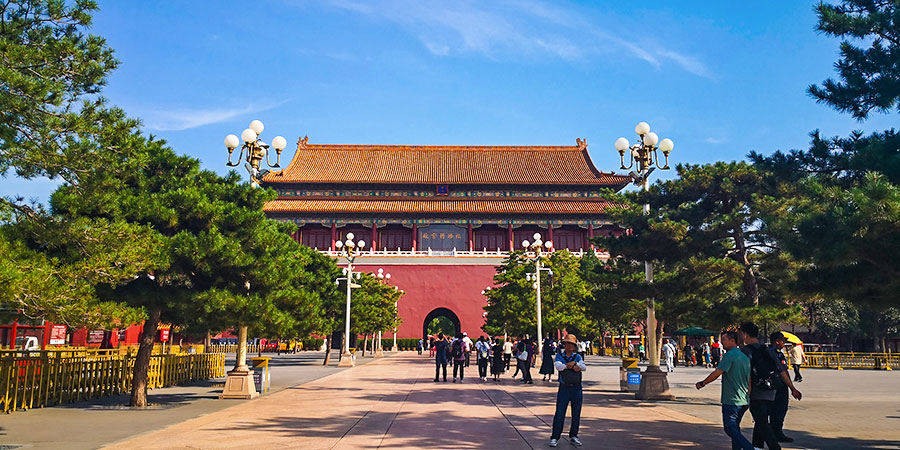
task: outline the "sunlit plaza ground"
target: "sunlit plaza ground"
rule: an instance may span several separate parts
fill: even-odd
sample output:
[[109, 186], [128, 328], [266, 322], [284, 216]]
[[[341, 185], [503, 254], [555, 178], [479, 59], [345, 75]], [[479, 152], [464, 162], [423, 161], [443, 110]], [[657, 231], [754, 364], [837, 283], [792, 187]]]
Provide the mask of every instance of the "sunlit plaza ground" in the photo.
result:
[[[534, 368], [535, 385], [524, 386], [505, 375], [500, 383], [478, 381], [476, 365], [468, 367], [465, 384], [435, 383], [433, 359], [407, 352], [380, 359], [363, 358], [356, 368], [322, 367], [320, 352], [274, 356], [271, 392], [253, 401], [216, 400], [222, 380], [188, 386], [153, 390], [151, 396], [152, 408], [140, 411], [123, 408], [124, 397], [14, 413], [0, 419], [0, 448], [122, 448], [482, 448], [497, 449], [546, 448], [554, 409], [555, 383], [544, 383]], [[709, 369], [678, 367], [669, 379], [677, 401], [646, 403], [635, 400], [632, 394], [619, 392], [618, 358], [589, 357], [585, 381], [585, 399], [580, 436], [588, 448], [731, 448], [721, 427], [718, 381], [699, 392], [692, 387]], [[804, 369], [803, 401], [792, 401], [785, 429], [796, 441], [785, 449], [900, 448], [900, 375], [897, 371]], [[749, 437], [752, 420], [748, 413], [741, 425]]]

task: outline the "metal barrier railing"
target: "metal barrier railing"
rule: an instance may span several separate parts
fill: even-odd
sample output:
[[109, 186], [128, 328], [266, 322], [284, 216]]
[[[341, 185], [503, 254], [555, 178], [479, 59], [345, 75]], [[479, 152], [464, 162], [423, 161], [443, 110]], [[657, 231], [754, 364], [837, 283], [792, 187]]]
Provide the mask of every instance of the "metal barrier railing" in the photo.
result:
[[894, 368], [900, 368], [900, 353], [866, 353], [844, 352], [808, 352], [806, 355], [807, 363], [800, 367], [827, 368], [840, 370], [847, 369], [867, 369], [890, 370]]
[[[215, 345], [210, 345], [206, 352], [211, 353], [236, 353], [238, 349], [238, 344], [217, 344]], [[260, 345], [256, 344], [247, 344], [247, 351], [248, 355], [254, 353], [260, 353]], [[264, 347], [262, 351], [267, 351]]]
[[[129, 392], [131, 386], [135, 356], [131, 354], [114, 354], [80, 350], [64, 350], [31, 352], [15, 351], [0, 351], [0, 408], [4, 412], [69, 403], [93, 398]], [[148, 380], [148, 388], [167, 387], [191, 381], [224, 376], [225, 354], [217, 353], [202, 354], [152, 355]]]

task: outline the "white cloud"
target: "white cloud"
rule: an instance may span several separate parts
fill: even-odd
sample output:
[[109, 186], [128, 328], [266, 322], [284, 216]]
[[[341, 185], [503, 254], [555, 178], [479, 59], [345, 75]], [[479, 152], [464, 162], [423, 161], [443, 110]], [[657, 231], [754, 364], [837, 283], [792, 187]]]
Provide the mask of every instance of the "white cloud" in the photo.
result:
[[147, 129], [159, 131], [179, 131], [227, 121], [243, 115], [247, 115], [269, 110], [288, 102], [286, 101], [261, 106], [252, 104], [243, 107], [233, 108], [193, 109], [151, 109], [139, 114]]
[[657, 69], [661, 68], [664, 61], [670, 61], [689, 73], [706, 78], [714, 78], [704, 63], [697, 57], [670, 49], [645, 37], [639, 42], [621, 37], [614, 27], [590, 22], [579, 10], [554, 3], [546, 3], [529, 0], [506, 0], [481, 3], [468, 0], [445, 1], [433, 0], [329, 0], [328, 4], [333, 8], [365, 16], [376, 21], [387, 21], [398, 25], [417, 38], [431, 54], [442, 57], [470, 53], [477, 53], [492, 59], [521, 56], [539, 58], [547, 56], [567, 60], [581, 60], [590, 58], [613, 50], [647, 62]]
[[704, 139], [704, 142], [715, 145], [722, 144], [726, 142], [726, 140], [722, 138], [708, 137]]

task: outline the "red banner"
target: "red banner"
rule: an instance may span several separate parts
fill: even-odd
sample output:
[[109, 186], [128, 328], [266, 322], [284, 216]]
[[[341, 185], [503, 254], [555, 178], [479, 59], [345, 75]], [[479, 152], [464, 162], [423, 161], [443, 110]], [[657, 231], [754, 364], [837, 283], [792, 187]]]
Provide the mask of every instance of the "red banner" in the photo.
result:
[[67, 327], [64, 325], [53, 325], [50, 330], [50, 334], [49, 345], [65, 345], [66, 341], [66, 335]]
[[158, 330], [160, 331], [160, 335], [159, 339], [161, 342], [165, 342], [169, 340], [170, 334], [170, 329], [161, 329], [163, 330]]

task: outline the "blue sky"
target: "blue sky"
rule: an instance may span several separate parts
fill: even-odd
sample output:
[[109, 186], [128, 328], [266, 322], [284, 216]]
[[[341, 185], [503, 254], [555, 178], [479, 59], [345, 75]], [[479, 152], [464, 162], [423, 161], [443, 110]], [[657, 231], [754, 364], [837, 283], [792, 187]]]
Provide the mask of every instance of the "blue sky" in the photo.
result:
[[[311, 143], [470, 145], [574, 145], [576, 138], [586, 138], [594, 163], [605, 172], [619, 168], [613, 141], [622, 135], [632, 140], [634, 124], [646, 120], [660, 136], [675, 140], [672, 162], [691, 163], [743, 159], [751, 149], [766, 153], [779, 149], [805, 148], [814, 128], [829, 136], [890, 128], [896, 117], [878, 115], [863, 124], [816, 103], [804, 93], [806, 86], [832, 76], [839, 42], [816, 33], [812, 2], [641, 2], [596, 2], [364, 0], [158, 1], [101, 1], [92, 32], [105, 37], [121, 61], [103, 94], [144, 123], [145, 131], [167, 140], [176, 151], [199, 158], [206, 168], [226, 173], [224, 135], [240, 133], [255, 118], [265, 122], [264, 140], [283, 134], [289, 143], [285, 159], [292, 157], [297, 139], [308, 134]], [[55, 187], [54, 181], [6, 179], [0, 182], [0, 194], [42, 199]], [[656, 173], [669, 178], [673, 171]]]

